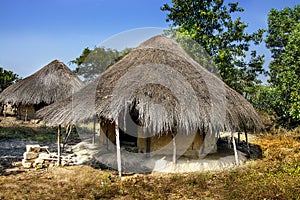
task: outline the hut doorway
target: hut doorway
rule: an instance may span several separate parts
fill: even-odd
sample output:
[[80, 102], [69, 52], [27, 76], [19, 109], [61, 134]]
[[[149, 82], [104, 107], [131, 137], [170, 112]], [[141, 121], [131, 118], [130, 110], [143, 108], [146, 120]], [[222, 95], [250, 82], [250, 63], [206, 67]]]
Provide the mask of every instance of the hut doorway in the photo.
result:
[[130, 114], [127, 113], [126, 117], [121, 121], [120, 120], [119, 133], [121, 147], [124, 147], [126, 150], [134, 152], [138, 152], [137, 148], [138, 132], [138, 126], [137, 124], [130, 115]]
[[[119, 129], [120, 137], [119, 135], [120, 139], [120, 142], [122, 146], [127, 147], [127, 146], [130, 147], [137, 147], [137, 137], [136, 137], [132, 135], [136, 133], [131, 134], [133, 133], [131, 131], [130, 134], [127, 130], [125, 133], [122, 129]], [[136, 131], [137, 133], [137, 130]]]

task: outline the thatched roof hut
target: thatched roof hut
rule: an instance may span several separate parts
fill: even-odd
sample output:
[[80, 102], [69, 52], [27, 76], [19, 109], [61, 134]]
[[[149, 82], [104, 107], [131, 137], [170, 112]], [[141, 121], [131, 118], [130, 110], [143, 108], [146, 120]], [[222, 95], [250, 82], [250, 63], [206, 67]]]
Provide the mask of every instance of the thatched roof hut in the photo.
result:
[[241, 95], [229, 87], [216, 76], [205, 69], [188, 56], [180, 46], [174, 41], [163, 36], [157, 36], [148, 40], [132, 51], [120, 61], [105, 71], [99, 79], [96, 96], [96, 111], [99, 117], [112, 120], [117, 119], [119, 114], [128, 108], [136, 118], [136, 119], [144, 128], [149, 129], [152, 133], [159, 134], [167, 131], [171, 131], [175, 128], [183, 132], [187, 133], [199, 130], [206, 132], [211, 129], [219, 131], [243, 131], [246, 129], [254, 130], [262, 126], [259, 117], [250, 103]]
[[93, 119], [96, 115], [95, 104], [95, 100], [96, 88], [98, 84], [99, 77], [98, 77], [86, 85], [76, 92], [71, 96], [63, 100], [52, 104], [40, 110], [36, 114], [37, 116], [45, 119], [48, 125], [54, 126], [60, 124], [75, 124], [79, 122], [82, 122], [86, 120]]
[[5, 89], [0, 95], [0, 101], [3, 103], [9, 103], [14, 104], [20, 107], [26, 107], [26, 112], [29, 108], [34, 111], [41, 107], [51, 104], [55, 102], [60, 101], [70, 96], [75, 92], [79, 90], [84, 84], [65, 64], [58, 60], [54, 60], [44, 67], [35, 73], [12, 85]]

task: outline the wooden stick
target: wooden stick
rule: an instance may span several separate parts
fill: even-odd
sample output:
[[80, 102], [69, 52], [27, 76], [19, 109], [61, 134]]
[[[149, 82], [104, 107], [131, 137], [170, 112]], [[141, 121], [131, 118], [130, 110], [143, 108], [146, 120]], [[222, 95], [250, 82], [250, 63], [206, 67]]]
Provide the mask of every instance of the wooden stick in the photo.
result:
[[250, 156], [250, 147], [248, 139], [248, 135], [245, 129], [245, 135], [247, 148], [249, 156]]
[[95, 144], [96, 128], [96, 116], [94, 117], [93, 126], [93, 133], [92, 144]]
[[27, 108], [26, 107], [25, 113], [25, 117], [24, 121], [27, 122], [28, 112]]
[[72, 129], [72, 124], [68, 124], [70, 125], [67, 125], [66, 131], [66, 135], [63, 141], [62, 152], [64, 152], [65, 146], [71, 133]]
[[108, 124], [106, 127], [106, 134], [105, 132], [106, 136], [106, 148], [108, 151], [108, 135], [109, 137], [108, 132]]
[[58, 128], [58, 136], [57, 140], [58, 150], [57, 149], [58, 153], [58, 163], [57, 163], [59, 167], [61, 163], [61, 148], [60, 144], [61, 130], [61, 126], [59, 123]]
[[149, 158], [150, 157], [151, 145], [151, 140], [148, 134], [147, 133], [146, 144], [146, 157]]
[[119, 176], [120, 177], [122, 176], [121, 171], [121, 156], [120, 145], [119, 134], [118, 119], [116, 119], [115, 124], [116, 141], [117, 149], [117, 161]]
[[234, 151], [236, 165], [239, 165], [239, 162], [237, 150], [235, 140], [235, 139], [232, 131], [231, 134], [232, 140]]
[[176, 135], [172, 134], [172, 138], [173, 148], [173, 164], [176, 164], [176, 145], [175, 136]]

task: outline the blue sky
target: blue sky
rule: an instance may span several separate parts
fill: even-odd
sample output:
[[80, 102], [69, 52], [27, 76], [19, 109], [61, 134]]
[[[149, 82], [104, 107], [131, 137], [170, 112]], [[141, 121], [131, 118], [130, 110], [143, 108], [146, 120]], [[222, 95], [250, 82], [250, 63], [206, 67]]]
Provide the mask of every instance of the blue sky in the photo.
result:
[[[159, 9], [165, 3], [170, 3], [170, 0], [94, 0], [0, 0], [0, 66], [13, 71], [23, 77], [30, 75], [54, 59], [58, 59], [67, 64], [71, 60], [79, 56], [85, 47], [92, 47], [104, 44], [114, 44], [113, 36], [122, 32], [128, 33], [128, 41], [135, 41], [137, 44], [146, 37], [159, 33], [162, 29], [167, 28], [169, 24], [165, 22], [166, 14]], [[271, 8], [280, 9], [288, 6], [293, 7], [298, 4], [300, 4], [300, 0], [241, 0], [240, 4], [246, 11], [241, 14], [242, 20], [249, 24], [247, 31], [252, 32], [260, 28], [267, 28], [267, 14]], [[261, 53], [266, 54], [267, 58], [267, 62], [269, 62], [269, 51], [262, 45], [256, 49]], [[136, 37], [129, 33], [131, 29], [136, 29], [139, 33], [143, 32], [144, 37]], [[146, 27], [155, 27], [153, 28], [142, 29]], [[225, 2], [235, 2], [226, 0]], [[127, 41], [123, 41], [125, 46]], [[72, 69], [76, 66], [71, 66]]]

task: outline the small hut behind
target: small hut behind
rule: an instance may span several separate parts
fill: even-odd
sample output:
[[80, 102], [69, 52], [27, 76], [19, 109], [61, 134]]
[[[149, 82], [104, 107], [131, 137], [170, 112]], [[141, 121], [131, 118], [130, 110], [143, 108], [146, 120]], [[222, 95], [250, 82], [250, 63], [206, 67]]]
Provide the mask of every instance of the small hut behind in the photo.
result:
[[62, 62], [58, 60], [54, 60], [41, 69], [35, 73], [21, 80], [5, 89], [0, 95], [0, 102], [4, 103], [9, 103], [17, 106], [17, 111], [19, 119], [28, 120], [34, 118], [35, 112], [45, 106], [61, 100], [65, 99], [70, 96], [75, 92], [79, 90], [84, 85], [82, 81]]

